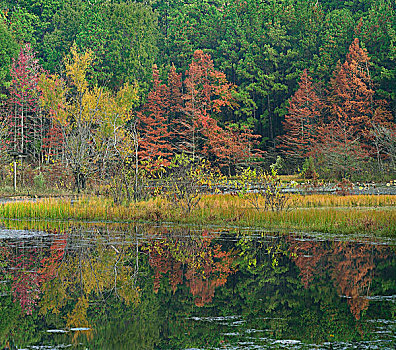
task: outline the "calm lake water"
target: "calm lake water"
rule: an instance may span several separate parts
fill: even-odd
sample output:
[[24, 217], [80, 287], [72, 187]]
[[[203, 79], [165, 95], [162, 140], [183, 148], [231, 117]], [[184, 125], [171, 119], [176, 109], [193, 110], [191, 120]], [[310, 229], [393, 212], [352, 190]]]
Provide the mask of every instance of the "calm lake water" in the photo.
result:
[[89, 349], [396, 349], [396, 246], [394, 240], [377, 240], [366, 238], [331, 238], [317, 235], [283, 234], [254, 231], [211, 229], [206, 230], [183, 227], [166, 227], [101, 224], [29, 223], [2, 222], [0, 229], [0, 347], [8, 349], [61, 349], [66, 348]]

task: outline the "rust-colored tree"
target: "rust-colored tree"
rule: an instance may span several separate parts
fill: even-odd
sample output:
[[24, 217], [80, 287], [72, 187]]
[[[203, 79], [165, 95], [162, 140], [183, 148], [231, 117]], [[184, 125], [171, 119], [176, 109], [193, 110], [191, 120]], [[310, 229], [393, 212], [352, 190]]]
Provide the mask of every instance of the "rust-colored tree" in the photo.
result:
[[158, 293], [161, 283], [161, 277], [164, 275], [169, 274], [169, 283], [174, 294], [175, 293], [179, 284], [182, 284], [183, 280], [183, 268], [181, 262], [175, 260], [172, 256], [170, 251], [166, 249], [163, 249], [166, 244], [165, 240], [155, 240], [149, 249], [150, 253], [149, 264], [153, 268], [155, 273], [153, 283], [153, 289], [155, 293]]
[[206, 153], [215, 155], [219, 167], [228, 169], [228, 173], [230, 177], [237, 167], [238, 166], [249, 165], [259, 160], [265, 153], [255, 147], [258, 142], [259, 135], [255, 135], [247, 126], [240, 126], [233, 124], [228, 124], [223, 128], [219, 128], [211, 133], [207, 146], [205, 148]]
[[207, 232], [203, 232], [201, 239], [197, 243], [194, 250], [194, 254], [190, 257], [187, 266], [186, 277], [187, 283], [193, 296], [195, 297], [195, 305], [201, 307], [212, 301], [216, 288], [225, 284], [229, 275], [233, 273], [234, 271], [232, 264], [235, 258], [233, 251], [222, 251], [220, 245], [211, 243], [214, 237], [208, 236]]
[[333, 276], [335, 286], [339, 288], [341, 295], [345, 296], [350, 307], [351, 312], [358, 321], [361, 316], [361, 312], [367, 308], [369, 304], [367, 296], [373, 276], [375, 267], [373, 249], [372, 245], [366, 244], [357, 245], [355, 244], [346, 244], [343, 242], [336, 242], [334, 247], [333, 262]]
[[177, 117], [180, 112], [182, 108], [183, 103], [182, 92], [182, 74], [176, 73], [176, 68], [173, 64], [168, 75], [169, 97], [169, 118], [173, 123], [178, 119]]
[[202, 50], [198, 50], [194, 53], [192, 62], [186, 72], [186, 77], [184, 81], [184, 92], [182, 96], [183, 104], [180, 109], [180, 117], [175, 121], [176, 141], [178, 150], [187, 154], [194, 159], [198, 156], [204, 154], [205, 146], [208, 139], [215, 133], [219, 132], [220, 128], [214, 118], [215, 114], [220, 112], [225, 107], [232, 107], [233, 104], [232, 91], [234, 87], [226, 79], [225, 74], [216, 70], [209, 54], [205, 54]]
[[383, 125], [389, 119], [389, 115], [383, 107], [383, 102], [374, 100], [374, 91], [369, 68], [369, 58], [366, 51], [359, 44], [359, 40], [355, 39], [351, 45], [344, 64], [337, 67], [330, 82], [330, 91], [328, 101], [330, 117], [319, 131], [315, 144], [315, 152], [316, 158], [321, 160], [323, 165], [330, 166], [330, 170], [341, 169], [340, 176], [344, 177], [361, 168], [368, 156], [379, 155], [373, 143], [374, 134], [373, 130], [375, 125]]
[[381, 121], [382, 116], [374, 114], [374, 92], [369, 69], [369, 58], [366, 50], [360, 47], [359, 40], [355, 39], [349, 48], [349, 51], [346, 57], [346, 62], [336, 69], [330, 82], [330, 90], [329, 103], [331, 110], [333, 120], [338, 120], [340, 123], [349, 125], [356, 136], [361, 135], [362, 141], [367, 142], [370, 138], [370, 134], [371, 126], [374, 121]]
[[290, 246], [289, 251], [296, 265], [300, 271], [299, 275], [304, 288], [308, 288], [309, 284], [313, 281], [314, 277], [321, 274], [320, 270], [326, 260], [327, 250], [323, 249], [323, 243], [316, 241], [297, 241], [293, 239]]
[[154, 65], [153, 70], [153, 87], [148, 96], [147, 101], [144, 105], [141, 111], [137, 114], [139, 123], [138, 126], [140, 138], [139, 139], [139, 150], [138, 154], [141, 161], [148, 161], [155, 164], [155, 167], [165, 166], [169, 164], [169, 160], [173, 153], [173, 148], [170, 142], [172, 133], [171, 133], [169, 120], [168, 118], [172, 102], [170, 101], [171, 91], [167, 85], [160, 83], [158, 67]]
[[154, 270], [154, 291], [158, 293], [161, 283], [161, 277], [168, 274], [170, 287], [175, 293], [178, 285], [184, 283], [189, 287], [191, 294], [195, 297], [194, 301], [197, 306], [202, 306], [212, 301], [216, 288], [225, 284], [229, 275], [235, 271], [232, 265], [235, 258], [233, 251], [222, 251], [221, 246], [213, 243], [214, 236], [208, 236], [206, 232], [203, 232], [202, 236], [198, 238], [184, 240], [174, 237], [165, 237], [161, 239], [156, 239], [151, 242], [146, 249], [150, 252], [150, 257], [149, 261], [150, 265]]
[[254, 147], [258, 137], [251, 132], [246, 126], [228, 125], [224, 128], [220, 127], [215, 117], [225, 108], [231, 108], [235, 106], [232, 93], [235, 87], [226, 80], [225, 74], [216, 70], [210, 56], [197, 49], [183, 81], [181, 74], [177, 73], [173, 65], [170, 70], [167, 84], [161, 83], [157, 66], [153, 67], [153, 87], [148, 96], [147, 101], [138, 113], [139, 123], [138, 127], [139, 135], [139, 161], [149, 161], [151, 168], [169, 164], [170, 157], [176, 153], [184, 153], [193, 160], [204, 157], [216, 160], [218, 165], [228, 168], [229, 172], [239, 164], [244, 164], [259, 156], [259, 152]]
[[58, 270], [64, 256], [67, 242], [67, 236], [66, 232], [60, 233], [56, 231], [53, 231], [54, 239], [50, 247], [49, 256], [44, 257], [41, 261], [41, 266], [38, 272], [40, 275], [40, 281], [44, 283], [45, 282], [54, 278], [57, 276]]
[[279, 146], [285, 154], [298, 160], [308, 157], [312, 150], [312, 145], [317, 135], [317, 125], [319, 124], [322, 111], [324, 106], [317, 88], [313, 83], [311, 78], [308, 74], [306, 68], [301, 75], [298, 89], [289, 102], [288, 112], [283, 123], [285, 134], [279, 137], [280, 144]]
[[335, 242], [311, 241], [302, 241], [291, 238], [289, 251], [294, 261], [299, 268], [301, 281], [306, 289], [314, 278], [320, 278], [328, 273], [338, 293], [345, 298], [355, 319], [359, 320], [363, 311], [366, 310], [369, 304], [370, 287], [375, 273], [376, 263], [376, 259], [385, 259], [389, 254], [388, 248], [385, 246], [363, 243], [333, 241]]
[[312, 150], [317, 162], [323, 173], [327, 173], [328, 176], [334, 176], [341, 179], [361, 170], [362, 165], [369, 159], [370, 154], [367, 149], [363, 145], [361, 141], [360, 136], [355, 133], [354, 128], [350, 123], [335, 119], [317, 128], [319, 137], [315, 141]]

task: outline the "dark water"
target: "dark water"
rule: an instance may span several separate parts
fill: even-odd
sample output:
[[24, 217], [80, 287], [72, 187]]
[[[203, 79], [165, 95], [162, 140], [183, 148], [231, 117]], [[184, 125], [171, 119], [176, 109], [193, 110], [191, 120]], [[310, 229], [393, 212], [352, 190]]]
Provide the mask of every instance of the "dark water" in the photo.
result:
[[281, 235], [249, 231], [195, 230], [189, 228], [92, 224], [88, 225], [40, 224], [36, 228], [30, 223], [13, 222], [2, 225], [0, 233], [0, 348], [21, 349], [59, 349], [68, 348], [91, 349], [394, 349], [396, 345], [396, 250], [394, 241], [377, 241], [370, 239], [338, 239], [304, 235]]

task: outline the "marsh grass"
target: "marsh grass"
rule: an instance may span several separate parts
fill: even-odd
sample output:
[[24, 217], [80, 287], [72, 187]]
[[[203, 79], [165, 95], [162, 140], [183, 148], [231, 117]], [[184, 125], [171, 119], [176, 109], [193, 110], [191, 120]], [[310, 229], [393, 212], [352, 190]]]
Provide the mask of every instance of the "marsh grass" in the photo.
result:
[[396, 206], [396, 196], [388, 195], [346, 195], [346, 196], [326, 194], [314, 194], [312, 195], [293, 195], [291, 196], [294, 206], [304, 208], [327, 207], [375, 207]]
[[[319, 194], [307, 195], [291, 194], [287, 209], [296, 208], [314, 208], [337, 207], [392, 207], [396, 207], [396, 196], [388, 195], [351, 195], [343, 196], [328, 194]], [[213, 208], [220, 208], [229, 207], [234, 209], [243, 208], [252, 208], [248, 200], [231, 194], [226, 194], [222, 195], [208, 195], [203, 198], [201, 205]], [[261, 203], [263, 207], [265, 203]]]
[[371, 196], [367, 195], [353, 196], [315, 195], [306, 196], [296, 195], [291, 196], [291, 208], [278, 212], [257, 210], [251, 206], [247, 200], [233, 195], [225, 195], [208, 195], [204, 197], [197, 208], [189, 214], [177, 209], [172, 209], [169, 203], [159, 197], [151, 200], [128, 204], [119, 205], [108, 199], [95, 197], [83, 197], [75, 201], [68, 199], [45, 199], [34, 201], [11, 202], [0, 205], [0, 216], [4, 218], [35, 218], [66, 221], [71, 220], [112, 221], [130, 222], [135, 221], [170, 222], [204, 225], [208, 224], [293, 230], [348, 234], [357, 233], [396, 236], [396, 196]]
[[30, 218], [26, 219], [12, 219], [6, 218], [1, 220], [1, 225], [9, 229], [18, 230], [39, 231], [43, 231], [57, 233], [61, 233], [70, 228], [72, 224], [75, 226], [75, 222], [71, 223], [70, 221], [50, 220], [46, 219], [46, 220]]

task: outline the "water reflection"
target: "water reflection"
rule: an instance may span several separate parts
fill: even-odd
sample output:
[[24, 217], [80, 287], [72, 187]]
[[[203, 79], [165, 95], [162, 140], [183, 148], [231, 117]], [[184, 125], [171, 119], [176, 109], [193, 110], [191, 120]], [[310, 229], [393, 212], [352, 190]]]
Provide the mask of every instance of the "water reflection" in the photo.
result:
[[34, 346], [71, 345], [76, 348], [103, 349], [198, 349], [294, 348], [298, 349], [319, 348], [393, 348], [395, 344], [396, 282], [395, 245], [371, 242], [328, 240], [296, 235], [282, 236], [260, 233], [195, 230], [186, 228], [98, 224], [71, 226], [67, 224], [37, 225], [37, 230], [23, 230], [26, 223], [8, 223], [0, 242], [0, 345], [4, 348], [30, 348]]
[[208, 303], [212, 302], [216, 288], [225, 285], [229, 275], [235, 272], [235, 267], [233, 266], [236, 256], [234, 249], [232, 248], [227, 251], [223, 251], [220, 243], [214, 243], [219, 236], [219, 234], [204, 231], [198, 234], [189, 231], [185, 232], [163, 230], [158, 233], [158, 239], [154, 239], [143, 245], [143, 249], [149, 251], [149, 263], [153, 270], [154, 274], [154, 292], [158, 293], [163, 277], [167, 275], [168, 284], [174, 294], [177, 291], [178, 285], [185, 283], [194, 298], [194, 302], [196, 306], [203, 306]]

